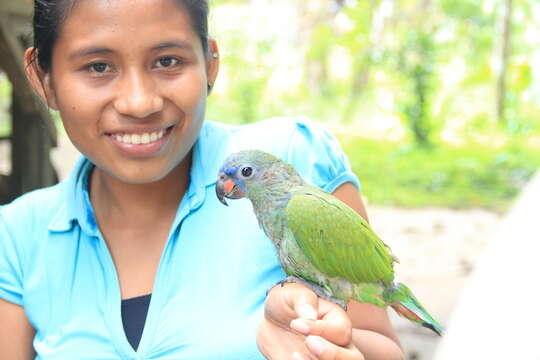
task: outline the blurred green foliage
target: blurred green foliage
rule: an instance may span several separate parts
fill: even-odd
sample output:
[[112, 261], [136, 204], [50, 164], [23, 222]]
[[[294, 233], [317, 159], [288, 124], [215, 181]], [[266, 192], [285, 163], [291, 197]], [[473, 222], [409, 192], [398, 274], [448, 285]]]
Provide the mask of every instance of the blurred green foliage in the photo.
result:
[[481, 207], [500, 212], [507, 210], [524, 185], [540, 165], [540, 151], [531, 151], [521, 147], [509, 146], [500, 149], [472, 144], [460, 147], [441, 145], [429, 151], [421, 150], [405, 145], [359, 138], [342, 138], [341, 142], [349, 156], [353, 170], [361, 180], [362, 191], [372, 203], [397, 206], [417, 207], [428, 206], [440, 206], [457, 208], [472, 207]]
[[434, 122], [430, 114], [431, 99], [434, 95], [433, 87], [434, 75], [435, 50], [433, 36], [424, 30], [418, 31], [414, 30], [408, 33], [399, 52], [397, 53], [399, 73], [403, 76], [403, 82], [408, 95], [408, 99], [402, 101], [399, 108], [407, 127], [411, 133], [414, 142], [421, 147], [429, 147], [433, 146], [433, 137], [435, 127]]
[[[245, 123], [271, 116], [303, 114], [322, 122], [333, 131], [347, 135], [340, 138], [363, 185], [363, 192], [371, 202], [404, 206], [442, 206], [463, 207], [478, 206], [499, 210], [505, 210], [540, 164], [540, 75], [535, 69], [535, 60], [540, 62], [540, 38], [534, 35], [540, 31], [540, 7], [535, 0], [514, 1], [510, 59], [506, 71], [506, 85], [504, 121], [499, 123], [496, 118], [497, 77], [501, 69], [499, 55], [502, 44], [503, 2], [495, 0], [350, 0], [336, 13], [331, 0], [269, 0], [268, 4], [254, 0], [220, 0], [214, 3], [211, 28], [221, 45], [223, 58], [218, 88], [209, 101], [208, 118], [231, 123]], [[293, 67], [301, 75], [278, 78], [281, 70]], [[286, 86], [275, 88], [276, 81]], [[291, 11], [283, 11], [285, 3]]]

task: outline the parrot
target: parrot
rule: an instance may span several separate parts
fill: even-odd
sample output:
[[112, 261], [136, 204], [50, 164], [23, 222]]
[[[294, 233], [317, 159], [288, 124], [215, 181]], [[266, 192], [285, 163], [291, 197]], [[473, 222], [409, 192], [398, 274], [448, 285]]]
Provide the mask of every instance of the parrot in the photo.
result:
[[443, 329], [421, 304], [406, 285], [395, 280], [393, 266], [397, 259], [386, 244], [378, 237], [364, 218], [347, 205], [331, 194], [304, 181], [293, 166], [269, 153], [258, 150], [244, 150], [228, 155], [219, 171], [215, 189], [218, 200], [228, 206], [226, 199], [249, 198], [259, 225], [275, 247], [279, 261], [287, 277], [280, 284], [289, 282], [305, 284], [321, 298], [334, 302], [346, 310], [349, 300], [372, 304], [381, 307], [390, 306], [401, 316], [442, 336]]

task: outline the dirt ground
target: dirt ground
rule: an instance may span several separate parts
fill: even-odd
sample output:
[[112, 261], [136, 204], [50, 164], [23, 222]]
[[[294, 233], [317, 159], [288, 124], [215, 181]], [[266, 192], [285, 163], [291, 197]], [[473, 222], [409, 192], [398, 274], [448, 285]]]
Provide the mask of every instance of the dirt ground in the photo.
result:
[[[492, 239], [501, 215], [477, 209], [471, 210], [456, 210], [436, 208], [428, 208], [415, 210], [372, 206], [368, 206], [370, 220], [376, 232], [391, 248], [400, 261], [396, 266], [396, 273], [399, 281], [406, 283], [435, 318], [445, 327], [467, 280], [483, 251]], [[391, 317], [409, 360], [432, 360], [440, 338], [429, 331], [403, 320], [392, 313]]]
[[[395, 266], [398, 279], [408, 285], [431, 313], [445, 327], [463, 288], [480, 255], [492, 238], [501, 215], [478, 209], [468, 210], [456, 210], [440, 208], [406, 209], [375, 206], [370, 204], [368, 196], [368, 209], [370, 220], [376, 232], [391, 248], [401, 262]], [[429, 360], [433, 358], [439, 338], [428, 331], [399, 318], [390, 310], [392, 320], [401, 340], [409, 360]], [[66, 138], [59, 138], [60, 147], [54, 150], [52, 155], [53, 161], [59, 172], [60, 178], [65, 178], [79, 155]], [[9, 150], [3, 147], [0, 150], [0, 158], [7, 158]], [[9, 171], [4, 161], [0, 161], [0, 171]]]

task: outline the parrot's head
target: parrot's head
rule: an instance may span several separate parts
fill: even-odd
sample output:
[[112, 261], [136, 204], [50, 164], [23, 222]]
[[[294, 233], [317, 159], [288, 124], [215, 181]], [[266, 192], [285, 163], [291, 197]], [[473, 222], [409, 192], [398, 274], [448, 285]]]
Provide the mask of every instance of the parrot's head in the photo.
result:
[[246, 150], [231, 154], [224, 162], [219, 172], [216, 187], [216, 193], [218, 198], [223, 204], [227, 205], [225, 198], [236, 199], [246, 197], [255, 203], [259, 199], [267, 199], [277, 195], [290, 189], [292, 185], [304, 183], [294, 168], [285, 162], [270, 154], [259, 150]]

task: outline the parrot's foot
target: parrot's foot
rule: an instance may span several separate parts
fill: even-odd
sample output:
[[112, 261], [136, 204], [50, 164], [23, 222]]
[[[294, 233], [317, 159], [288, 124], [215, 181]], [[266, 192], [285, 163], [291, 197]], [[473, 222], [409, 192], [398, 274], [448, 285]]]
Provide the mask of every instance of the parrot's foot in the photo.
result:
[[286, 279], [282, 280], [277, 283], [272, 288], [279, 285], [282, 286], [287, 283], [297, 283], [302, 284], [311, 289], [317, 296], [326, 300], [337, 304], [346, 311], [347, 309], [347, 302], [343, 300], [334, 297], [328, 290], [321, 286], [313, 282], [297, 277], [292, 276], [288, 276]]
[[344, 311], [347, 311], [348, 306], [348, 302], [341, 299], [336, 298], [332, 296], [327, 296], [327, 297], [318, 295], [320, 297], [326, 300], [334, 303], [341, 307]]

